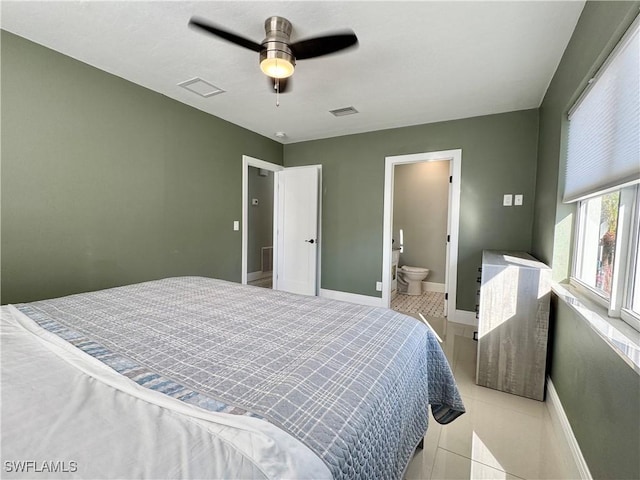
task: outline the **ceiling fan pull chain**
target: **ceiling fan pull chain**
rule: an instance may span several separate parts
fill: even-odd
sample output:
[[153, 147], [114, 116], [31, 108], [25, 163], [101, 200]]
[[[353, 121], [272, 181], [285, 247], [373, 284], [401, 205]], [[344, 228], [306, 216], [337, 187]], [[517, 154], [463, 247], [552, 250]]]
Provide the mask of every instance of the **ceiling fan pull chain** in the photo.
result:
[[279, 95], [280, 91], [279, 86], [279, 80], [280, 79], [276, 78], [274, 87], [276, 90], [276, 107], [279, 107], [280, 103], [279, 102]]

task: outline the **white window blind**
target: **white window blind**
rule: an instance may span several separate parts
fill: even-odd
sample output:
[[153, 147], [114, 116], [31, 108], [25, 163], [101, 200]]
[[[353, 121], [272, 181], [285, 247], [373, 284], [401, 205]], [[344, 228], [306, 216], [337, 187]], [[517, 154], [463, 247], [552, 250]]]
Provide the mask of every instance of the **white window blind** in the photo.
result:
[[640, 53], [639, 16], [589, 86], [569, 113], [569, 128], [564, 198], [564, 202], [572, 202], [598, 194], [615, 187], [640, 182]]

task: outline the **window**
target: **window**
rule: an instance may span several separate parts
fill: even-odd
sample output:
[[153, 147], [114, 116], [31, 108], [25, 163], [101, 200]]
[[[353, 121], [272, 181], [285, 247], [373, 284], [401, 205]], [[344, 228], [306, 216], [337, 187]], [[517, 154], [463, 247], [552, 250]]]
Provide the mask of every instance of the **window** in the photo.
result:
[[579, 246], [576, 257], [575, 276], [586, 285], [608, 300], [610, 299], [613, 276], [613, 267], [616, 249], [615, 245], [617, 236], [618, 216], [620, 192], [617, 191], [582, 202], [580, 206], [580, 216], [583, 220], [580, 224]]
[[[635, 261], [633, 265], [633, 269], [635, 273], [633, 281], [633, 286], [631, 292], [632, 301], [631, 306], [631, 311], [637, 315], [640, 315], [640, 248], [636, 247], [635, 257]], [[640, 234], [637, 233], [637, 236], [640, 236]]]
[[582, 291], [607, 308], [610, 316], [622, 318], [640, 331], [640, 212], [638, 204], [639, 195], [637, 186], [631, 186], [584, 200], [579, 202], [576, 226], [576, 244], [572, 283], [580, 287]]
[[620, 318], [640, 330], [640, 124], [640, 21], [637, 17], [634, 23], [569, 113], [569, 131], [564, 202], [577, 204], [577, 212], [574, 255], [571, 282], [587, 295], [607, 308], [608, 316]]
[[640, 237], [640, 228], [636, 228], [636, 251], [635, 260], [632, 268], [634, 273], [633, 284], [630, 290], [631, 292], [631, 311], [640, 317], [640, 248], [638, 245], [638, 237]]

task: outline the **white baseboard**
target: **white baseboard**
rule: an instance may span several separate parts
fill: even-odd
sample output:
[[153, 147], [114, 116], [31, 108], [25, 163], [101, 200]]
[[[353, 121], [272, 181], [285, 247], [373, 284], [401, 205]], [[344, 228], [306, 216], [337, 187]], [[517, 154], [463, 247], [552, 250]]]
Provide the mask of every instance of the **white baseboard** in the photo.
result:
[[478, 321], [476, 318], [476, 313], [468, 311], [460, 310], [455, 310], [453, 317], [449, 315], [447, 320], [457, 323], [473, 326], [477, 328], [478, 326]]
[[248, 282], [253, 281], [272, 276], [272, 272], [268, 272], [256, 271], [254, 272], [248, 272], [247, 275], [247, 280]]
[[438, 283], [432, 282], [422, 281], [422, 286], [423, 292], [426, 291], [444, 293], [445, 291], [445, 284], [443, 283]]
[[374, 306], [379, 307], [383, 306], [382, 303], [382, 298], [364, 295], [345, 292], [329, 290], [325, 289], [320, 289], [319, 296], [326, 298], [344, 301], [370, 306]]
[[551, 417], [553, 426], [562, 447], [565, 458], [570, 458], [573, 462], [574, 472], [581, 480], [594, 480], [586, 462], [582, 454], [578, 443], [574, 435], [561, 403], [560, 399], [550, 378], [547, 376], [547, 397], [545, 403]]

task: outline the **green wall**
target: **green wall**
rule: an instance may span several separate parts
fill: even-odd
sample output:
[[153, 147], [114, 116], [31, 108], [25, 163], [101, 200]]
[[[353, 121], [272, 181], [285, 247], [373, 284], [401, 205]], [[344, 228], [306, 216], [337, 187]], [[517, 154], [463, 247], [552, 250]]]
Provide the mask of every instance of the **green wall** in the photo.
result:
[[[594, 479], [640, 479], [640, 462], [637, 455], [640, 450], [640, 386], [638, 374], [615, 354], [610, 346], [591, 330], [590, 326], [561, 301], [557, 301], [551, 334], [552, 342], [551, 378]], [[566, 114], [593, 75], [616, 44], [639, 11], [640, 2], [587, 2], [570, 42], [540, 108], [539, 153], [532, 248], [535, 255], [553, 266], [554, 279], [560, 281], [569, 277], [574, 206], [561, 204], [564, 179], [564, 150], [566, 139]]]
[[[455, 149], [462, 148], [461, 210], [459, 239], [457, 309], [471, 311], [475, 310], [477, 269], [480, 264], [482, 249], [497, 249], [530, 250], [533, 219], [533, 197], [535, 186], [538, 116], [537, 109], [401, 128], [284, 145], [284, 166], [323, 164], [322, 241], [322, 288], [372, 296], [381, 296], [375, 289], [375, 282], [381, 280], [384, 170], [385, 156]], [[502, 207], [503, 193], [524, 193], [524, 205], [520, 207]]]
[[599, 480], [636, 480], [640, 478], [640, 375], [631, 367], [576, 313], [564, 302], [554, 297], [555, 320], [554, 325], [551, 370], [551, 378], [593, 478]]
[[239, 281], [241, 272], [241, 233], [232, 230], [233, 221], [241, 219], [242, 154], [282, 164], [282, 146], [274, 141], [3, 31], [1, 41], [2, 148], [1, 211], [2, 245], [2, 303], [29, 301], [175, 275], [203, 275]]

